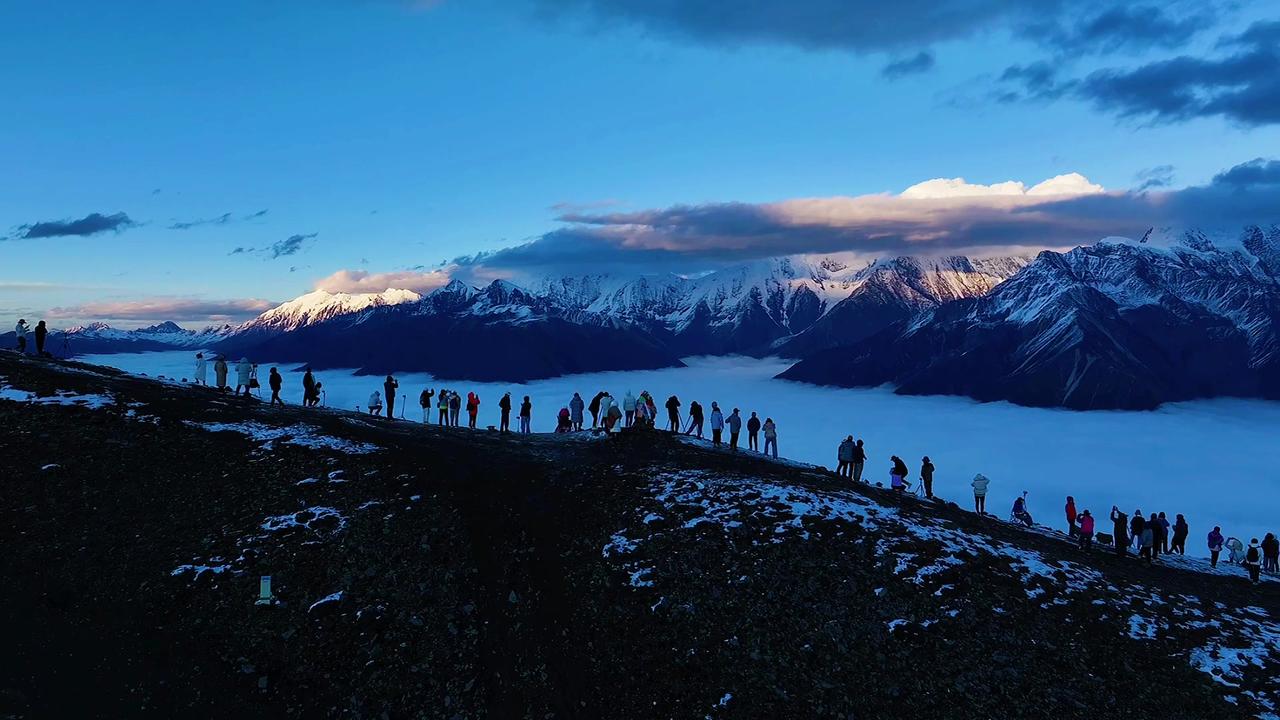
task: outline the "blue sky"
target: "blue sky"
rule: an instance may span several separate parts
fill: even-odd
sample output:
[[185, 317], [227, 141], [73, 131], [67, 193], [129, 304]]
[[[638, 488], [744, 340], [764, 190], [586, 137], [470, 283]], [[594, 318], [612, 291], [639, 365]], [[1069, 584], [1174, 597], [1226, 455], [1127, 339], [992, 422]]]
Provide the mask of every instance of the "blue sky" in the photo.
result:
[[[1269, 66], [1266, 5], [1161, 4], [1150, 16], [1116, 15], [1140, 6], [1099, 0], [1065, 5], [1049, 2], [1034, 16], [999, 0], [941, 0], [932, 19], [906, 2], [807, 0], [742, 3], [609, 0], [221, 2], [215, 4], [51, 2], [0, 6], [0, 25], [11, 29], [0, 49], [0, 139], [6, 172], [0, 174], [0, 302], [0, 314], [56, 318], [54, 325], [103, 319], [125, 327], [172, 318], [191, 326], [247, 314], [315, 288], [370, 290], [386, 272], [401, 280], [462, 256], [491, 252], [488, 272], [502, 275], [531, 254], [502, 252], [524, 242], [535, 253], [572, 235], [583, 268], [618, 256], [642, 269], [655, 253], [618, 254], [648, 242], [662, 245], [654, 269], [697, 270], [754, 254], [758, 235], [726, 242], [741, 224], [714, 226], [714, 245], [734, 252], [704, 253], [706, 227], [692, 228], [672, 208], [751, 210], [795, 224], [794, 199], [894, 194], [925, 180], [960, 177], [981, 185], [1017, 180], [1030, 186], [1057, 175], [1077, 172], [1110, 191], [1123, 192], [1157, 177], [1156, 193], [1204, 190], [1228, 167], [1280, 156], [1280, 123], [1264, 73]], [[771, 234], [768, 251], [862, 250], [845, 222], [841, 235], [806, 244], [816, 233]], [[1074, 221], [1062, 234], [1036, 225], [1022, 241], [967, 239], [956, 247], [1059, 245], [1100, 226]], [[894, 61], [916, 71], [891, 79], [882, 70]], [[70, 223], [97, 214], [108, 229]]]

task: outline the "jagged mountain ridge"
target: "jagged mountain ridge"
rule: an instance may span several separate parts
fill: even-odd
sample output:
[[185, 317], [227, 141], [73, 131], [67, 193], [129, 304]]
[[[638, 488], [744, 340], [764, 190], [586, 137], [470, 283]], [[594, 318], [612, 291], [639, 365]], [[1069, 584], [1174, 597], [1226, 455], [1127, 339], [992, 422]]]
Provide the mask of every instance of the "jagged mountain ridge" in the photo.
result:
[[847, 347], [824, 351], [797, 364], [779, 377], [825, 384], [864, 386], [892, 383], [903, 394], [963, 394], [982, 400], [1009, 400], [1022, 404], [1088, 409], [1109, 408], [1149, 409], [1164, 402], [1214, 396], [1280, 397], [1280, 283], [1275, 272], [1280, 254], [1280, 229], [1252, 226], [1230, 244], [1198, 232], [1185, 232], [1171, 248], [1109, 241], [1063, 253], [1046, 252], [1012, 278], [981, 297], [957, 301], [919, 315]]

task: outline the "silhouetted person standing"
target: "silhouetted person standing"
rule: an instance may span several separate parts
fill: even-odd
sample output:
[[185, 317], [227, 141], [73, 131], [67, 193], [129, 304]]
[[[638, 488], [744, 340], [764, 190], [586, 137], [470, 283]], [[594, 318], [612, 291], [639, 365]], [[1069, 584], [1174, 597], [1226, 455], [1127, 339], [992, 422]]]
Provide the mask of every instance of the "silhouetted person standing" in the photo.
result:
[[42, 357], [47, 357], [48, 355], [45, 350], [45, 347], [48, 331], [45, 320], [40, 320], [37, 324], [34, 332], [36, 351], [37, 356]]
[[394, 416], [394, 409], [398, 386], [398, 381], [391, 375], [387, 375], [383, 385], [386, 408], [386, 417], [391, 420]]
[[532, 406], [529, 396], [524, 396], [520, 409], [519, 422], [520, 420], [520, 431], [523, 435], [531, 433], [531, 424]]
[[579, 393], [575, 392], [569, 404], [570, 418], [571, 426], [573, 430], [578, 431], [582, 430], [583, 420], [583, 416], [585, 404]]
[[510, 393], [506, 392], [499, 401], [500, 415], [500, 432], [509, 432], [511, 405], [511, 400]]
[[726, 420], [726, 424], [729, 430], [730, 436], [730, 449], [736, 451], [738, 447], [738, 441], [742, 424], [742, 420], [740, 416], [738, 408], [734, 408], [729, 416]]
[[934, 497], [932, 490], [933, 484], [933, 476], [935, 467], [928, 456], [924, 456], [922, 460], [921, 472], [921, 479], [924, 486], [926, 497], [930, 499]]
[[759, 442], [758, 435], [762, 425], [760, 420], [755, 412], [752, 412], [750, 417], [747, 421], [746, 425], [748, 434], [749, 449], [759, 452]]
[[316, 381], [309, 366], [305, 371], [302, 381], [304, 392], [304, 398], [303, 402], [304, 406], [310, 407], [314, 406], [314, 401], [316, 393]]
[[271, 390], [271, 395], [270, 404], [273, 405], [277, 404], [284, 405], [284, 403], [280, 396], [280, 392], [282, 387], [282, 377], [279, 373], [276, 367], [272, 367], [269, 372], [269, 386]]

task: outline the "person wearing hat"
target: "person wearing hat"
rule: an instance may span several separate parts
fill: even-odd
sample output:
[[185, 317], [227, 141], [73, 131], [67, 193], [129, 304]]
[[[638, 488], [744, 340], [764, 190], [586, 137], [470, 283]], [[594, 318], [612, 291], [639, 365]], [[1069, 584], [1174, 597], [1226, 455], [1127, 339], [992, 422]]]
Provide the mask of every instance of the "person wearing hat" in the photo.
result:
[[1259, 584], [1260, 580], [1261, 560], [1262, 555], [1259, 540], [1253, 537], [1248, 548], [1245, 553], [1243, 563], [1249, 574], [1251, 582], [1255, 585]]

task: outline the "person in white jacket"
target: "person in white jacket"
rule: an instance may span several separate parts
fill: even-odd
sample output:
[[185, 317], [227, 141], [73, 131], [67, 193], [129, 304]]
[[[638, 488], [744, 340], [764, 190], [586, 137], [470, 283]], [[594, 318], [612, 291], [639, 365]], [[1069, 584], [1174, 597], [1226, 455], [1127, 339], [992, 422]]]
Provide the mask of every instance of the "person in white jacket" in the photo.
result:
[[368, 413], [371, 415], [377, 415], [381, 412], [383, 404], [382, 401], [381, 393], [375, 390], [369, 397], [368, 406]]
[[242, 386], [244, 389], [244, 393], [246, 397], [250, 396], [250, 382], [252, 374], [252, 365], [247, 359], [242, 357], [237, 364], [236, 368], [237, 378], [237, 385], [234, 393], [239, 396]]
[[29, 327], [25, 319], [19, 319], [15, 327], [15, 331], [17, 342], [17, 349], [20, 354], [26, 354], [27, 336], [29, 332]]
[[721, 438], [725, 422], [723, 414], [716, 402], [712, 402], [712, 408], [709, 420], [712, 433], [712, 444], [717, 446], [721, 444]]
[[975, 504], [975, 511], [981, 515], [985, 515], [985, 499], [988, 491], [989, 479], [981, 474], [977, 474], [971, 483], [973, 489]]
[[631, 427], [634, 421], [637, 402], [632, 392], [628, 390], [624, 398], [622, 408], [624, 412], [624, 421], [625, 427]]
[[195, 361], [194, 383], [203, 386], [207, 386], [207, 361], [202, 353], [197, 353]]
[[606, 392], [601, 398], [600, 405], [600, 414], [601, 418], [607, 417], [610, 408], [614, 405], [615, 401], [613, 397]]

